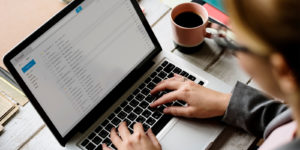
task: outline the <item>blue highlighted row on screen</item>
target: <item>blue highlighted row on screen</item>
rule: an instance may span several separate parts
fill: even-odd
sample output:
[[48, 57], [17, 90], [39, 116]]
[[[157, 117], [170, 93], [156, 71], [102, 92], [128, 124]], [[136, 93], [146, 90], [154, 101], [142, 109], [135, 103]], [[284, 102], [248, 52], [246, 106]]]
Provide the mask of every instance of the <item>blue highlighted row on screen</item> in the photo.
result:
[[37, 63], [33, 60], [35, 59], [32, 59], [30, 62], [25, 65], [22, 69], [23, 73], [25, 73]]
[[80, 6], [76, 8], [76, 13], [78, 13], [82, 10], [82, 6]]

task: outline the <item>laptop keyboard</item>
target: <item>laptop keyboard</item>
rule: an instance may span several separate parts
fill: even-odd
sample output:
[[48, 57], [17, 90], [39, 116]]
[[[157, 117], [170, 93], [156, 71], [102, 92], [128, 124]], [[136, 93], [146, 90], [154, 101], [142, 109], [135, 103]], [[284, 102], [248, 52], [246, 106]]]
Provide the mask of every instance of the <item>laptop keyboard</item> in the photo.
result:
[[[179, 100], [173, 102], [162, 105], [156, 108], [152, 108], [148, 105], [163, 95], [170, 91], [163, 91], [154, 96], [150, 94], [150, 90], [151, 90], [161, 81], [173, 77], [174, 73], [179, 74], [195, 82], [196, 77], [181, 69], [168, 61], [164, 61], [142, 84], [140, 84], [138, 88], [118, 107], [114, 111], [108, 118], [104, 121], [91, 133], [80, 143], [81, 147], [90, 150], [102, 150], [102, 143], [106, 143], [110, 147], [113, 149], [116, 149], [110, 140], [109, 133], [113, 127], [117, 128], [119, 124], [123, 121], [127, 123], [129, 131], [133, 134], [133, 125], [137, 122], [141, 122], [146, 132], [150, 127], [155, 135], [172, 119], [172, 116], [163, 114], [163, 109], [169, 106], [183, 106], [187, 103]], [[201, 81], [197, 84], [204, 85], [204, 81]]]

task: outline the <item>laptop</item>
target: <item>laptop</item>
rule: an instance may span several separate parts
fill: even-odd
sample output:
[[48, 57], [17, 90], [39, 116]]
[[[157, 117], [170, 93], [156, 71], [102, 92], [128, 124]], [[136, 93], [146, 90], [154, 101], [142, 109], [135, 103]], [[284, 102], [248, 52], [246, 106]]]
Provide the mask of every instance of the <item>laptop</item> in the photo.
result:
[[162, 113], [162, 109], [168, 106], [173, 105], [185, 107], [185, 103], [179, 100], [161, 106], [157, 108], [150, 108], [149, 104], [169, 91], [164, 91], [155, 96], [149, 93], [160, 81], [172, 77], [174, 73], [180, 74], [193, 81], [206, 87], [223, 92], [230, 92], [231, 88], [221, 81], [186, 61], [167, 51], [163, 51], [142, 12], [136, 0], [75, 0], [18, 45], [4, 57], [4, 63], [53, 134], [61, 145], [68, 149], [81, 149], [86, 150], [101, 149], [101, 144], [106, 143], [110, 148], [115, 149], [109, 138], [110, 129], [118, 126], [120, 122], [126, 121], [131, 132], [134, 122], [142, 122], [145, 130], [151, 128], [159, 140], [163, 149], [170, 150], [181, 149], [208, 149], [225, 127], [217, 121], [211, 120], [187, 119], [169, 116]]

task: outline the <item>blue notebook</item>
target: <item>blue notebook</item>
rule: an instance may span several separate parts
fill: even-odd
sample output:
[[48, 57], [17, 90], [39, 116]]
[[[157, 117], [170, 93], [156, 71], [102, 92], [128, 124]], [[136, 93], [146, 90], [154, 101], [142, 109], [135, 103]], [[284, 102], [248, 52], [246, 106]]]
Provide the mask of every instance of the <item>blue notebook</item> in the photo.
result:
[[226, 13], [225, 8], [224, 10], [223, 0], [203, 0], [206, 2], [218, 9], [224, 13]]

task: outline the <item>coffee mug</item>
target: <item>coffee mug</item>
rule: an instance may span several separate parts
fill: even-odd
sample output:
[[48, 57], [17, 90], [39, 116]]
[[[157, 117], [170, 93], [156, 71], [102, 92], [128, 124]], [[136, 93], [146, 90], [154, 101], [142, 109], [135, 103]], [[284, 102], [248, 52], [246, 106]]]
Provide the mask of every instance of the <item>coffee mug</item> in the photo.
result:
[[197, 3], [191, 2], [187, 2], [189, 3], [183, 3], [173, 8], [173, 9], [171, 13], [171, 23], [173, 35], [173, 39], [176, 45], [182, 48], [178, 49], [186, 53], [189, 53], [199, 46], [203, 43], [206, 32], [206, 27], [208, 23], [208, 13], [206, 9], [201, 5]]

